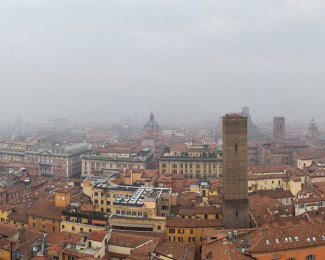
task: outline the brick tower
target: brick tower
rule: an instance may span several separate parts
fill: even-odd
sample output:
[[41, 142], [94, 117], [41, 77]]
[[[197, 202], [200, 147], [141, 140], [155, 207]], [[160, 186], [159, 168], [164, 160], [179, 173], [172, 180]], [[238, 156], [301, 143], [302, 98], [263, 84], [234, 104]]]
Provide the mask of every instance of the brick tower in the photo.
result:
[[247, 117], [236, 114], [228, 114], [223, 117], [223, 206], [224, 224], [226, 229], [248, 228], [249, 226], [248, 190], [247, 171]]
[[283, 117], [274, 117], [273, 124], [273, 142], [274, 142], [276, 147], [278, 148], [282, 148], [284, 144], [285, 128], [285, 118]]

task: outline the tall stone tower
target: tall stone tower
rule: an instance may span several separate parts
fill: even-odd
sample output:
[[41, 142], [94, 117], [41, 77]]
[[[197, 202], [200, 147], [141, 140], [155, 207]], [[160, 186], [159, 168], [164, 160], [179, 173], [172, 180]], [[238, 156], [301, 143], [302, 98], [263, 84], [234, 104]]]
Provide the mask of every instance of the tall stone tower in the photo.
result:
[[250, 220], [249, 219], [248, 194], [247, 167], [247, 117], [236, 114], [228, 114], [223, 117], [223, 204], [224, 224], [226, 229], [248, 228]]
[[278, 148], [282, 148], [284, 145], [285, 127], [285, 118], [283, 117], [274, 117], [273, 124], [273, 142], [274, 142], [276, 147]]
[[313, 138], [315, 138], [317, 136], [318, 132], [318, 127], [316, 125], [315, 120], [316, 119], [312, 118], [309, 125], [308, 130], [308, 135]]

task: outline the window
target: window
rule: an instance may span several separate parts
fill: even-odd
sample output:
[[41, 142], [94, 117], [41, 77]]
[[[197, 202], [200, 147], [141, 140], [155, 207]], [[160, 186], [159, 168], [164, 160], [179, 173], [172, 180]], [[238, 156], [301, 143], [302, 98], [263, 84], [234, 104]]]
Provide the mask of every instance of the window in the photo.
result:
[[180, 234], [184, 234], [184, 229], [178, 229], [178, 233]]
[[170, 233], [175, 233], [175, 229], [171, 229], [170, 227], [169, 232]]
[[75, 231], [75, 227], [73, 225], [72, 227], [72, 231]]
[[306, 260], [315, 260], [316, 259], [315, 255], [308, 255], [307, 257], [306, 255]]
[[175, 237], [173, 236], [169, 236], [169, 241], [175, 241]]
[[178, 242], [183, 242], [183, 237], [178, 237]]
[[35, 227], [35, 223], [32, 223], [32, 226]]
[[80, 232], [83, 232], [83, 228], [80, 228]]
[[43, 231], [45, 229], [45, 225], [43, 223], [42, 227]]
[[159, 224], [157, 227], [157, 230], [161, 230], [161, 226]]
[[193, 229], [190, 229], [190, 234], [193, 234]]
[[189, 242], [195, 242], [195, 237], [189, 237]]
[[120, 212], [120, 210], [116, 210], [116, 214], [118, 215], [122, 214]]
[[294, 257], [289, 257], [291, 258], [287, 258], [287, 260], [296, 260], [296, 258]]
[[68, 256], [68, 260], [74, 260], [74, 256]]
[[55, 231], [55, 227], [52, 227], [52, 231]]

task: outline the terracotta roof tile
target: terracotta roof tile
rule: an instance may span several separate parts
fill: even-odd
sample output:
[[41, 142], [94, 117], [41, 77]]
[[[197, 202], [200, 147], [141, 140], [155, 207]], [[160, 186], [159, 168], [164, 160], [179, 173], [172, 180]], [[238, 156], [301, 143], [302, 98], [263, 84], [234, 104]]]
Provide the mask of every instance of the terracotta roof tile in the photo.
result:
[[89, 235], [88, 240], [90, 240], [99, 242], [103, 241], [103, 240], [108, 233], [107, 231], [94, 231]]
[[159, 169], [145, 169], [142, 174], [141, 177], [142, 178], [152, 178], [156, 175], [158, 175], [159, 171]]
[[[268, 228], [262, 231], [258, 230], [252, 232], [252, 239], [255, 235], [254, 241], [258, 241], [250, 246], [250, 251], [255, 253], [260, 252], [281, 251], [279, 250], [295, 249], [308, 246], [317, 245], [325, 245], [325, 241], [323, 237], [325, 233], [325, 226], [322, 224], [307, 224], [303, 225], [296, 225], [289, 227]], [[268, 240], [270, 244], [266, 244], [266, 240]], [[278, 238], [279, 243], [275, 242]]]
[[194, 260], [196, 249], [196, 244], [194, 243], [186, 243], [168, 242], [164, 242], [166, 243], [159, 244], [154, 251], [154, 252], [160, 254], [158, 255], [167, 256], [172, 255], [172, 258], [175, 259], [179, 260], [183, 259], [190, 260]]
[[113, 230], [111, 234], [111, 237], [109, 241], [109, 244], [123, 247], [134, 248], [140, 245], [157, 237], [159, 238], [163, 238], [165, 234], [150, 232], [135, 232], [121, 231], [117, 231]]
[[17, 227], [15, 226], [17, 225], [5, 223], [0, 223], [0, 236], [5, 237], [11, 237], [19, 232], [19, 228]]
[[59, 207], [56, 206], [54, 200], [43, 199], [45, 200], [40, 200], [37, 202], [36, 202], [34, 206], [29, 210], [28, 215], [34, 216], [47, 219], [57, 220], [61, 220], [62, 211], [63, 209]]

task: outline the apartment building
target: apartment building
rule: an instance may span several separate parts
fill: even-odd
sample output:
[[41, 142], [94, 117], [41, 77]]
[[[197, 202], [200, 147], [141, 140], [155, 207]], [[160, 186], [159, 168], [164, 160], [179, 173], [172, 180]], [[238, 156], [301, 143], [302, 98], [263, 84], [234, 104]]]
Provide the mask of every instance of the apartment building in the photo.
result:
[[81, 155], [88, 152], [92, 149], [91, 145], [87, 144], [79, 143], [81, 144], [51, 146], [31, 145], [27, 146], [25, 154], [25, 160], [26, 164], [38, 169], [38, 174], [41, 175], [57, 176], [66, 177], [70, 177], [81, 173]]
[[98, 211], [104, 212], [109, 215], [108, 221], [111, 228], [116, 229], [146, 231], [164, 232], [166, 216], [169, 215], [171, 206], [171, 197], [172, 193], [170, 188], [157, 188], [150, 186], [130, 186], [114, 185], [108, 184], [108, 178], [91, 176], [83, 181], [83, 190], [85, 194], [91, 197], [93, 205], [98, 206]]
[[105, 169], [144, 169], [151, 168], [153, 165], [154, 153], [152, 149], [148, 148], [137, 149], [121, 148], [118, 149], [110, 147], [105, 148], [97, 149], [90, 153], [81, 156], [82, 166], [82, 177], [88, 177], [94, 174], [94, 170]]
[[170, 148], [170, 151], [165, 153], [158, 158], [159, 166], [159, 172], [162, 173], [182, 174], [186, 176], [194, 178], [209, 177], [222, 177], [222, 151], [215, 146], [211, 146], [207, 143], [203, 143], [199, 145], [192, 145], [188, 144], [180, 145], [176, 145]]

